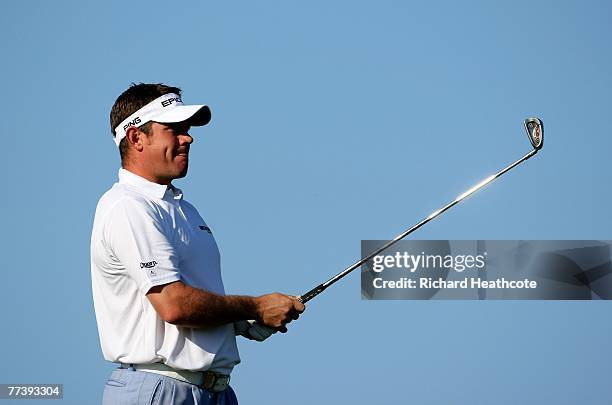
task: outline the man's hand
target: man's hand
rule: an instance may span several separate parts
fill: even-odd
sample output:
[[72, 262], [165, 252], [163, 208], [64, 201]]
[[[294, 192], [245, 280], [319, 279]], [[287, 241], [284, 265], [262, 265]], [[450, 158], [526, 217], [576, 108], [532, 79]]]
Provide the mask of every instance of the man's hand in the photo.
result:
[[300, 314], [305, 310], [305, 306], [296, 297], [278, 293], [272, 293], [255, 298], [258, 317], [257, 321], [263, 325], [271, 328], [276, 331], [279, 331], [283, 333], [287, 332], [286, 324], [298, 319]]
[[261, 342], [269, 338], [272, 334], [276, 333], [276, 330], [260, 324], [259, 322], [252, 320], [247, 321], [239, 321], [234, 323], [235, 330], [235, 334], [243, 336], [251, 340], [255, 340]]

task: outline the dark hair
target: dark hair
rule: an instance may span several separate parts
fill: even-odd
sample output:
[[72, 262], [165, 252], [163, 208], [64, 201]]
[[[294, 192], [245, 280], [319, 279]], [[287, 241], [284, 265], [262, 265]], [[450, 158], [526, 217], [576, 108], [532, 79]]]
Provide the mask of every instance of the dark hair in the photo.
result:
[[[136, 111], [155, 99], [165, 94], [174, 93], [180, 96], [182, 92], [180, 88], [168, 86], [160, 83], [151, 84], [143, 83], [136, 84], [132, 83], [130, 87], [121, 94], [116, 100], [110, 112], [110, 121], [111, 131], [114, 137], [116, 135], [115, 128], [125, 119]], [[126, 138], [122, 138], [119, 147], [122, 164], [128, 155], [128, 142]], [[141, 131], [148, 135], [152, 124], [150, 122], [138, 127]]]

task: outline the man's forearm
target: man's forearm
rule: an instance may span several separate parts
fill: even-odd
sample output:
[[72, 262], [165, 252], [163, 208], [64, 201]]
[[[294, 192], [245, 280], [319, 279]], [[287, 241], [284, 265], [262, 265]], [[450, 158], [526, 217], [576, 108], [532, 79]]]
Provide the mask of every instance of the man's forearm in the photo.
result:
[[231, 323], [242, 320], [258, 318], [257, 309], [254, 297], [232, 295], [224, 296], [193, 288], [189, 293], [179, 299], [183, 315], [176, 323], [181, 326], [201, 327], [210, 326], [217, 326], [222, 324]]
[[211, 327], [243, 320], [255, 320], [268, 327], [281, 332], [286, 332], [286, 324], [298, 318], [305, 308], [303, 304], [294, 296], [278, 293], [265, 294], [259, 297], [241, 296], [234, 295], [224, 296], [189, 286], [180, 281], [176, 281], [171, 283], [151, 288], [147, 294], [148, 298], [158, 314], [166, 322], [181, 326], [202, 328]]
[[247, 319], [259, 319], [256, 297], [231, 295], [223, 296], [207, 291], [191, 287], [181, 282], [166, 285], [157, 291], [151, 290], [153, 294], [159, 293], [159, 297], [149, 294], [149, 298], [157, 311], [165, 321], [179, 326], [192, 327], [212, 327]]

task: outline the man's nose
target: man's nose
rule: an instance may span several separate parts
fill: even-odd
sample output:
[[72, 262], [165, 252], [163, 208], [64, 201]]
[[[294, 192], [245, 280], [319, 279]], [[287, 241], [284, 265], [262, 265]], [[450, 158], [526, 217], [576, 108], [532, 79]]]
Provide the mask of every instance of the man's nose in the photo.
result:
[[179, 136], [180, 145], [181, 144], [190, 144], [193, 142], [193, 138], [190, 134], [186, 133]]

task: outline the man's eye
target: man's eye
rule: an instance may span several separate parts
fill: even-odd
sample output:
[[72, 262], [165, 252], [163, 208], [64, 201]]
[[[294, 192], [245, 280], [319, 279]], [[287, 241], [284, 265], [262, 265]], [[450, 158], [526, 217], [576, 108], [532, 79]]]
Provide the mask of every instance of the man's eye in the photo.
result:
[[174, 135], [183, 134], [187, 133], [189, 131], [190, 127], [185, 126], [183, 127], [173, 127], [169, 128], [170, 130]]

